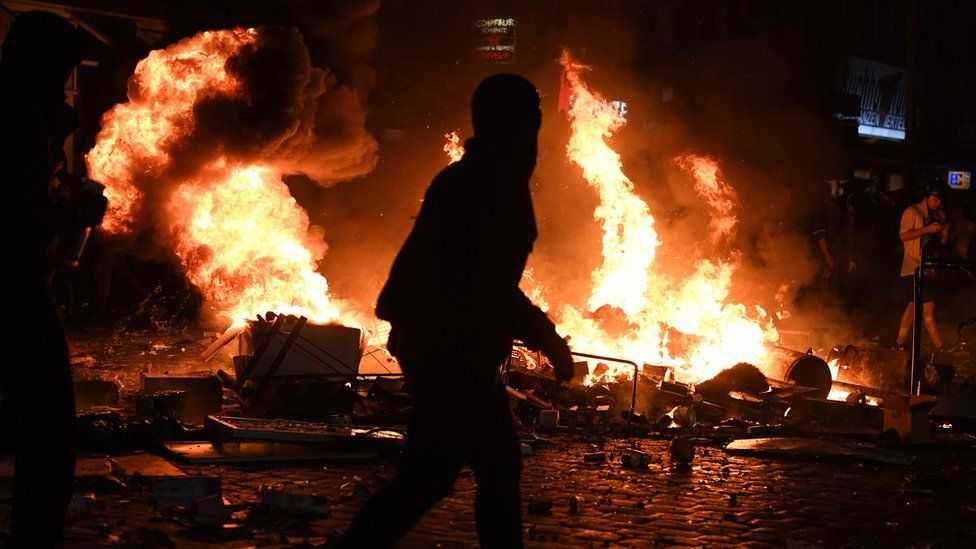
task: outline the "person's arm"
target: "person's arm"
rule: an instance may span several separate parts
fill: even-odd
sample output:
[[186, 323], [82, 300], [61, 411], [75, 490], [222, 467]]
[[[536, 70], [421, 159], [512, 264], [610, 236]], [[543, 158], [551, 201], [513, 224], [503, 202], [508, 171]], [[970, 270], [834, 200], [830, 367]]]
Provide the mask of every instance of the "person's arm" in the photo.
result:
[[515, 336], [532, 349], [538, 349], [550, 360], [555, 368], [556, 379], [562, 381], [570, 381], [574, 374], [573, 358], [565, 339], [559, 336], [554, 325], [544, 312], [530, 301], [521, 290], [517, 289], [513, 297], [514, 303], [512, 315], [515, 326]]
[[835, 265], [834, 260], [829, 249], [826, 236], [826, 231], [814, 231], [814, 237], [817, 242], [819, 248], [824, 257], [825, 262], [829, 271], [833, 270]]
[[918, 239], [927, 234], [932, 234], [943, 230], [943, 226], [937, 222], [933, 222], [928, 225], [915, 229], [911, 229], [901, 232], [899, 236], [902, 241], [905, 242]]
[[940, 237], [940, 241], [943, 245], [947, 244], [950, 236], [950, 225], [943, 221], [941, 222]]
[[920, 227], [922, 219], [914, 206], [905, 210], [901, 219], [899, 237], [902, 242], [906, 242], [918, 239], [928, 234], [932, 234], [942, 230], [942, 224], [935, 222]]

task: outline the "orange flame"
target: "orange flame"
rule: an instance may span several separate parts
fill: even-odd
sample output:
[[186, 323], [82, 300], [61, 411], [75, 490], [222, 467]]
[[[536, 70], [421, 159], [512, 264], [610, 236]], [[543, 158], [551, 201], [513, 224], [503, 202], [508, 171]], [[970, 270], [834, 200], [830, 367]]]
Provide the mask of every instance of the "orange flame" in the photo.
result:
[[321, 238], [310, 233], [308, 216], [290, 195], [279, 174], [265, 166], [249, 165], [233, 167], [216, 167], [201, 179], [184, 182], [175, 192], [168, 204], [173, 222], [170, 228], [176, 239], [175, 251], [182, 263], [191, 282], [203, 291], [212, 307], [230, 319], [240, 321], [266, 311], [288, 314], [302, 314], [317, 322], [338, 320], [341, 314], [335, 303], [330, 301], [327, 280], [314, 269], [327, 248]]
[[[234, 97], [240, 93], [238, 82], [226, 71], [227, 60], [258, 38], [258, 29], [238, 29], [202, 32], [165, 49], [153, 51], [138, 64], [129, 85], [129, 101], [118, 105], [106, 114], [94, 148], [86, 156], [91, 177], [105, 184], [110, 207], [102, 227], [109, 235], [130, 233], [148, 193], [168, 192], [162, 197], [166, 212], [158, 230], [174, 241], [173, 249], [191, 282], [202, 291], [209, 306], [220, 316], [237, 323], [269, 310], [289, 314], [304, 314], [316, 323], [339, 321], [358, 325], [362, 324], [338, 302], [330, 297], [326, 278], [315, 271], [327, 248], [320, 230], [311, 230], [307, 214], [297, 203], [282, 180], [280, 170], [257, 159], [249, 163], [233, 163], [218, 155], [203, 169], [184, 176], [166, 191], [157, 191], [150, 182], [174, 160], [170, 146], [195, 128], [194, 105], [203, 98]], [[136, 166], [150, 166], [151, 173], [139, 173]]]
[[[592, 274], [593, 286], [589, 300], [590, 314], [565, 305], [560, 312], [559, 331], [572, 335], [573, 348], [655, 364], [673, 365], [681, 378], [694, 381], [708, 378], [741, 360], [763, 366], [768, 357], [766, 345], [779, 339], [771, 320], [762, 308], [727, 302], [737, 259], [699, 261], [693, 274], [681, 281], [671, 280], [653, 268], [659, 240], [647, 203], [635, 193], [632, 181], [623, 173], [620, 157], [606, 141], [625, 124], [617, 109], [586, 85], [580, 74], [586, 67], [574, 61], [566, 51], [560, 60], [570, 89], [571, 103], [568, 114], [572, 131], [566, 155], [582, 168], [584, 178], [598, 193], [601, 202], [593, 215], [603, 228], [602, 250], [603, 262]], [[692, 155], [679, 160], [679, 165], [690, 171], [695, 181], [695, 190], [709, 203], [714, 231], [723, 238], [732, 238], [737, 221], [733, 212], [737, 200], [733, 189], [720, 179], [717, 163], [709, 159]], [[605, 377], [630, 377], [630, 368], [608, 364]], [[591, 374], [587, 382], [596, 381]]]
[[646, 309], [645, 293], [648, 284], [649, 272], [659, 242], [647, 204], [634, 193], [633, 182], [622, 172], [621, 158], [604, 140], [624, 126], [625, 122], [619, 111], [599, 95], [590, 91], [582, 81], [579, 72], [584, 67], [576, 63], [564, 52], [562, 62], [573, 97], [569, 113], [572, 132], [566, 152], [572, 161], [582, 167], [584, 178], [599, 193], [600, 203], [593, 216], [603, 227], [602, 247], [604, 262], [593, 274], [594, 285], [589, 302], [591, 310], [607, 305], [621, 309], [630, 316]]
[[[155, 50], [138, 63], [129, 85], [129, 101], [115, 106], [104, 116], [96, 144], [86, 157], [90, 176], [106, 185], [105, 194], [110, 204], [102, 226], [107, 233], [119, 234], [128, 232], [144, 193], [132, 172], [134, 166], [149, 165], [159, 172], [169, 164], [170, 157], [166, 149], [177, 137], [192, 130], [194, 125], [193, 106], [201, 97], [235, 93], [239, 84], [225, 72], [226, 61], [244, 46], [253, 43], [257, 37], [256, 29], [237, 29], [222, 31], [207, 31], [162, 50]], [[141, 177], [149, 177], [155, 174], [137, 174]]]
[[461, 143], [458, 133], [453, 131], [444, 135], [446, 142], [442, 150], [449, 156], [449, 164], [452, 164], [461, 160], [465, 152], [464, 146]]
[[717, 244], [724, 240], [730, 240], [734, 238], [735, 231], [738, 220], [734, 212], [738, 201], [735, 191], [724, 181], [720, 177], [720, 172], [717, 162], [708, 158], [691, 154], [683, 157], [675, 158], [675, 163], [694, 177], [694, 187], [697, 193], [706, 201], [712, 212], [710, 223], [712, 243]]

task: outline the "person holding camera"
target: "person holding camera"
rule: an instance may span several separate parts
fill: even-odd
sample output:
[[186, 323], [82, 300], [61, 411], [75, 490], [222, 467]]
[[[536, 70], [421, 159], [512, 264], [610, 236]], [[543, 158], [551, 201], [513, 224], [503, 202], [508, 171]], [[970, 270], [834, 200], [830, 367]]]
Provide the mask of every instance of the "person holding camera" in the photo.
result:
[[[895, 347], [904, 350], [906, 340], [914, 318], [914, 276], [916, 269], [920, 267], [923, 255], [927, 257], [935, 255], [934, 250], [948, 242], [949, 228], [941, 209], [944, 189], [936, 185], [926, 187], [921, 201], [906, 208], [902, 215], [899, 234], [904, 250], [900, 279], [901, 292], [908, 302], [902, 316]], [[925, 271], [923, 302], [923, 323], [937, 351], [941, 351], [944, 345], [938, 334], [935, 318], [935, 306], [938, 299], [940, 287], [934, 272]]]

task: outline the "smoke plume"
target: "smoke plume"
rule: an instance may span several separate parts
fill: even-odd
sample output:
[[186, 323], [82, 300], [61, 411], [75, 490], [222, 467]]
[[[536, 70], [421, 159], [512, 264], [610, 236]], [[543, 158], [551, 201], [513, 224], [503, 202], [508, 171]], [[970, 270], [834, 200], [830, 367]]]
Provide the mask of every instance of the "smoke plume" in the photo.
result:
[[102, 229], [132, 243], [151, 241], [154, 249], [177, 256], [189, 280], [201, 290], [216, 313], [236, 321], [270, 309], [282, 312], [301, 312], [322, 321], [339, 319], [344, 311], [331, 299], [325, 278], [316, 272], [326, 248], [321, 229], [311, 226], [307, 213], [296, 202], [281, 177], [301, 173], [324, 186], [370, 173], [376, 162], [376, 140], [365, 130], [365, 110], [358, 90], [340, 84], [328, 70], [314, 67], [301, 34], [294, 28], [272, 26], [204, 32], [152, 53], [138, 65], [129, 83], [128, 102], [117, 105], [103, 118], [103, 126], [87, 158], [91, 177], [104, 183], [110, 208]]

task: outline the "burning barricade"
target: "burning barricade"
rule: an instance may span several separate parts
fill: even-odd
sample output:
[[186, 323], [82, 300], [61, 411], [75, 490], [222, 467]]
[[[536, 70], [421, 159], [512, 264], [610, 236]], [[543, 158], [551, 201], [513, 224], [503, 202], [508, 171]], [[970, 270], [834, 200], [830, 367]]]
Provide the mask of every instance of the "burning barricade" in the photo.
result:
[[[95, 147], [86, 157], [92, 177], [105, 183], [111, 207], [103, 229], [121, 244], [149, 241], [173, 257], [202, 295], [213, 316], [232, 326], [203, 355], [207, 360], [225, 345], [237, 346], [230, 359], [234, 374], [220, 372], [234, 411], [244, 415], [349, 424], [359, 421], [402, 425], [411, 401], [395, 359], [388, 354], [372, 317], [334, 295], [316, 265], [327, 250], [322, 231], [294, 199], [283, 177], [300, 172], [326, 183], [363, 174], [371, 170], [376, 144], [362, 126], [362, 106], [311, 62], [300, 35], [289, 29], [263, 27], [204, 32], [151, 54], [138, 65], [130, 83], [130, 98], [107, 113]], [[526, 426], [606, 433], [622, 420], [629, 434], [709, 429], [710, 434], [760, 432], [766, 427], [839, 418], [881, 428], [877, 398], [900, 389], [904, 365], [892, 357], [845, 349], [829, 359], [782, 347], [773, 315], [733, 290], [742, 255], [735, 247], [741, 200], [715, 159], [691, 152], [673, 158], [672, 166], [701, 203], [709, 236], [696, 244], [685, 268], [662, 265], [659, 256], [667, 238], [607, 140], [627, 123], [617, 108], [584, 82], [585, 67], [565, 52], [561, 58], [567, 101], [561, 104], [571, 130], [565, 153], [599, 201], [592, 218], [601, 230], [600, 262], [592, 271], [585, 304], [544, 300], [550, 287], [530, 270], [523, 278], [525, 293], [547, 310], [578, 354], [579, 385], [562, 385], [550, 380], [545, 357], [517, 348], [505, 369], [513, 404]], [[338, 111], [349, 115], [351, 147], [334, 151], [335, 140], [319, 139], [322, 128], [335, 127]], [[269, 95], [264, 87], [277, 80], [262, 74], [267, 56], [292, 59], [278, 68], [289, 89]], [[161, 393], [144, 401], [147, 414], [180, 406], [185, 394]], [[459, 135], [450, 132], [444, 150], [452, 163], [465, 155]], [[214, 124], [215, 113], [232, 113], [226, 123]]]

